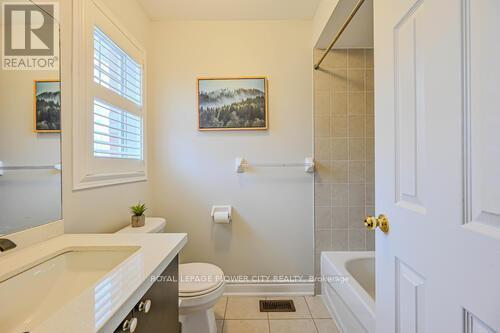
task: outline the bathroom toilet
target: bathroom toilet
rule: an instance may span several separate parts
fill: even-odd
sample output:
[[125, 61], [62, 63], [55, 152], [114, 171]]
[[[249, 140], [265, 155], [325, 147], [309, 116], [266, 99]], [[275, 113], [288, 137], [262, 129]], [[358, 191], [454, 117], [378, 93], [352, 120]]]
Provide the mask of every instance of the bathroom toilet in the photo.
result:
[[[188, 263], [179, 265], [179, 319], [182, 324], [182, 333], [216, 333], [217, 331], [213, 307], [222, 296], [224, 291], [224, 278], [222, 270], [218, 267], [214, 265], [206, 263]], [[133, 228], [129, 225], [117, 232], [119, 233], [161, 233], [165, 231], [166, 223], [164, 218], [146, 218], [146, 222], [143, 227]]]

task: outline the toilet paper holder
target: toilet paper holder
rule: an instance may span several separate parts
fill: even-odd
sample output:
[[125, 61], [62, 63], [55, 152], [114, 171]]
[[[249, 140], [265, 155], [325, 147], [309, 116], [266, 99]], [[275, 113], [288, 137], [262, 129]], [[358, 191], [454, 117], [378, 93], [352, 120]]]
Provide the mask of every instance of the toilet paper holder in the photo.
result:
[[[215, 205], [217, 206], [212, 206], [211, 214], [212, 220], [215, 223], [230, 223], [232, 219], [232, 206], [228, 205]], [[228, 219], [227, 221], [222, 221], [224, 222], [218, 221], [216, 221], [215, 216], [218, 213], [227, 213]]]

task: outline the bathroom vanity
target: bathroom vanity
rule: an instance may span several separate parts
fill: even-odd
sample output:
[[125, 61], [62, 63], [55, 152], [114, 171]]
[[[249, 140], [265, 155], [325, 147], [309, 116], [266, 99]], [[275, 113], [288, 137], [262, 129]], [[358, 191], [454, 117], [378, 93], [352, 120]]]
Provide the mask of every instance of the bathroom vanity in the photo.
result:
[[133, 308], [115, 331], [117, 333], [123, 332], [140, 333], [152, 333], [156, 332], [171, 333], [181, 333], [181, 328], [179, 323], [178, 298], [178, 255], [174, 259], [160, 276], [156, 278], [154, 283], [137, 304]]
[[24, 247], [20, 247], [0, 255], [0, 299], [9, 299], [9, 306], [0, 312], [0, 333], [17, 333], [21, 332], [40, 333], [66, 332], [93, 333], [132, 332], [134, 333], [179, 332], [178, 313], [178, 254], [187, 242], [187, 234], [64, 234]]

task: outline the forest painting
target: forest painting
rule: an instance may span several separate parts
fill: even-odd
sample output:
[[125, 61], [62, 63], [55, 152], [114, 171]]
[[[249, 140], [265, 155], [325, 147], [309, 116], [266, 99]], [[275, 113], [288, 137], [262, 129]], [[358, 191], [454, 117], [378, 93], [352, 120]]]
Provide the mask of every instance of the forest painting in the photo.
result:
[[198, 79], [198, 102], [199, 130], [260, 130], [267, 129], [268, 125], [267, 106], [267, 86], [266, 78], [262, 77], [256, 78], [233, 78], [211, 79]]
[[35, 109], [34, 132], [61, 132], [61, 106], [60, 81], [35, 81], [34, 93], [35, 93]]

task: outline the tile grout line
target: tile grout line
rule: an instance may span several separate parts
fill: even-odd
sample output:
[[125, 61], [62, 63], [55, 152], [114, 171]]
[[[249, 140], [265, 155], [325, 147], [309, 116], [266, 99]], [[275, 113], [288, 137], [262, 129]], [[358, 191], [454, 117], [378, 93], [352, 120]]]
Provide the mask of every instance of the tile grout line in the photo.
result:
[[224, 332], [224, 328], [226, 319], [226, 315], [228, 307], [229, 300], [229, 296], [226, 296], [226, 301], [224, 313], [222, 325], [221, 332], [222, 333]]
[[319, 333], [319, 330], [314, 319], [312, 312], [308, 303], [306, 297], [303, 297], [309, 312], [312, 321], [317, 333]]

